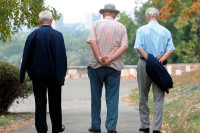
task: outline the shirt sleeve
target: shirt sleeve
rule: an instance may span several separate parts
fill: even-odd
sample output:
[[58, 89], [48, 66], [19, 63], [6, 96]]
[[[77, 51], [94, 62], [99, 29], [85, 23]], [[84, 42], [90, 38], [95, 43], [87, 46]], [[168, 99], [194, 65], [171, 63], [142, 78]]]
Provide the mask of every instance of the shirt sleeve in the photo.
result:
[[125, 27], [123, 25], [122, 37], [121, 46], [127, 46], [128, 48], [128, 42], [127, 31]]
[[91, 41], [91, 40], [95, 40], [96, 42], [96, 34], [95, 29], [95, 25], [94, 23], [91, 29], [90, 33], [87, 40], [87, 43]]
[[171, 32], [167, 43], [166, 50], [167, 51], [171, 50], [175, 50], [175, 49], [171, 35]]
[[139, 28], [136, 33], [136, 38], [134, 46], [134, 49], [140, 48], [138, 49], [143, 49], [143, 45], [142, 41], [141, 37], [142, 39], [141, 35], [142, 37], [141, 30]]

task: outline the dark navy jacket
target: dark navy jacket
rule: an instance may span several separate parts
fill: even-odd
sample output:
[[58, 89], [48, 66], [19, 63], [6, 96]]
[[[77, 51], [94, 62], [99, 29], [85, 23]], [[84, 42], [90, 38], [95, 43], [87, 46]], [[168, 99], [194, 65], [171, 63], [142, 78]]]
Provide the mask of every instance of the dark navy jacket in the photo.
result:
[[146, 62], [146, 71], [148, 75], [154, 83], [155, 83], [162, 89], [167, 93], [169, 93], [169, 88], [173, 88], [173, 82], [171, 77], [167, 71], [164, 67], [153, 55], [149, 54], [148, 53], [148, 58]]
[[67, 69], [67, 59], [65, 46], [63, 37], [61, 33], [55, 30], [49, 25], [43, 25], [38, 29], [37, 29], [30, 34], [27, 39], [25, 44], [22, 62], [20, 74], [20, 82], [22, 83], [24, 80], [25, 74], [27, 70], [29, 77], [33, 80], [41, 82], [57, 82], [58, 85], [64, 85], [65, 78]]

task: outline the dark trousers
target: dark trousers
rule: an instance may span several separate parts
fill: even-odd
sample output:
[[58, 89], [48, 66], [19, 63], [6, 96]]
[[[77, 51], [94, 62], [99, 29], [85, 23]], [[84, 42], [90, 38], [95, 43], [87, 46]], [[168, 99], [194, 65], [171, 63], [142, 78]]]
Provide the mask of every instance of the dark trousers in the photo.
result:
[[107, 130], [116, 130], [116, 128], [118, 117], [118, 112], [119, 94], [120, 78], [121, 72], [109, 67], [102, 67], [95, 69], [88, 67], [88, 74], [90, 79], [91, 93], [91, 118], [92, 116], [91, 128], [94, 129], [99, 130], [101, 127], [101, 115], [100, 117], [101, 111], [101, 103], [102, 89], [104, 82], [105, 84], [106, 101], [107, 109], [107, 116], [105, 125]]
[[61, 86], [58, 85], [54, 83], [42, 83], [37, 81], [33, 81], [33, 88], [35, 99], [35, 123], [36, 129], [38, 133], [47, 133], [48, 128], [46, 120], [46, 116], [47, 98], [47, 89], [48, 91], [49, 110], [49, 111], [52, 124], [52, 132], [54, 133], [58, 133], [62, 126], [62, 120], [61, 101]]

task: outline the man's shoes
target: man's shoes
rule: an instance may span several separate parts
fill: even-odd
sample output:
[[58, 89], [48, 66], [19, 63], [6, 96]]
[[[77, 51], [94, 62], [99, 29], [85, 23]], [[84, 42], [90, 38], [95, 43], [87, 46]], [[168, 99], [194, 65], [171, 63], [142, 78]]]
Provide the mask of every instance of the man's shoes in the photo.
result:
[[143, 131], [143, 133], [149, 133], [150, 129], [148, 128], [146, 128], [142, 129], [144, 128], [139, 128], [139, 131]]
[[59, 131], [59, 132], [63, 132], [65, 130], [65, 126], [63, 124], [61, 128]]
[[97, 130], [90, 128], [87, 130], [90, 132], [97, 133], [101, 133], [101, 130]]
[[153, 133], [161, 133], [161, 131], [154, 130]]
[[117, 133], [117, 131], [113, 130], [108, 130], [107, 133]]
[[63, 124], [60, 129], [52, 129], [52, 133], [56, 133], [63, 132], [65, 130], [65, 126]]

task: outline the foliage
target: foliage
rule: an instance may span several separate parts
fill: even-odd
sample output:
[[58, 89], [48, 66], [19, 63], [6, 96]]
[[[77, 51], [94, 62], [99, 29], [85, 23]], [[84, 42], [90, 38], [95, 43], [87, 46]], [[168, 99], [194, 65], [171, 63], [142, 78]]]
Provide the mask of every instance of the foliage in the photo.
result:
[[[174, 88], [170, 90], [170, 93], [166, 95], [165, 96], [164, 111], [162, 129], [167, 133], [178, 133], [180, 132], [185, 133], [192, 132], [190, 133], [195, 133], [200, 132], [200, 127], [198, 126], [200, 123], [200, 105], [199, 103], [200, 99], [199, 94], [200, 96], [200, 70], [192, 72], [182, 74], [184, 75], [177, 76], [173, 76], [174, 86]], [[139, 104], [139, 89], [137, 88], [132, 91], [132, 94], [128, 97], [132, 100], [131, 101], [137, 104]], [[150, 114], [152, 117], [153, 111], [153, 94], [151, 90], [149, 97], [149, 102]]]
[[120, 22], [125, 26], [127, 30], [128, 40], [128, 45], [129, 49], [123, 54], [124, 60], [124, 64], [136, 64], [138, 59], [137, 52], [133, 49], [135, 40], [136, 33], [137, 27], [133, 22], [131, 18], [126, 15], [125, 13], [121, 13], [120, 16], [119, 22]]
[[0, 112], [6, 112], [14, 101], [15, 100], [18, 98], [26, 98], [31, 92], [32, 94], [32, 85], [30, 81], [26, 76], [26, 78], [23, 84], [20, 84], [19, 77], [19, 68], [18, 68], [7, 63], [1, 62], [0, 60]]
[[153, 0], [154, 3], [159, 7], [160, 7], [160, 14], [161, 14], [160, 18], [163, 22], [163, 25], [171, 31], [173, 37], [174, 43], [176, 47], [175, 54], [173, 57], [173, 62], [178, 62], [189, 63], [200, 62], [200, 45], [199, 47], [200, 39], [200, 23], [199, 25], [200, 19], [200, 0], [190, 0], [186, 1], [182, 0], [167, 0], [169, 1], [163, 0]]
[[200, 0], [186, 0], [188, 1], [182, 0], [156, 0], [155, 3], [155, 4], [159, 5], [163, 5], [160, 9], [161, 17], [160, 15], [161, 20], [164, 20], [170, 17], [174, 14], [179, 14], [182, 19], [180, 20], [185, 21], [192, 19], [199, 11], [200, 13]]
[[147, 1], [147, 2], [142, 4], [142, 7], [137, 7], [134, 12], [134, 17], [135, 15], [134, 22], [137, 26], [138, 28], [146, 24], [147, 24], [146, 17], [145, 16], [145, 12], [147, 8], [152, 6], [152, 1], [151, 0]]
[[44, 4], [43, 0], [1, 0], [0, 3], [0, 15], [1, 13], [0, 22], [0, 41], [6, 42], [7, 40], [11, 40], [12, 36], [20, 30], [22, 25], [25, 26], [27, 26], [29, 28], [33, 27], [37, 27], [39, 25], [38, 22], [38, 17], [37, 17], [40, 12], [44, 10], [50, 10], [53, 14], [55, 20], [59, 19], [60, 16], [58, 15], [56, 9], [48, 6], [44, 6]]

